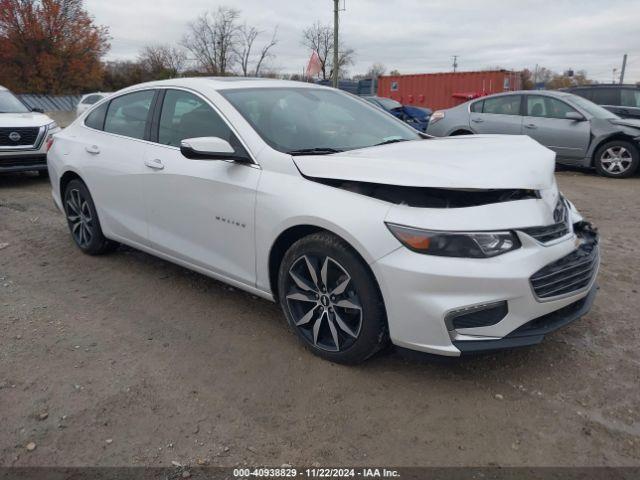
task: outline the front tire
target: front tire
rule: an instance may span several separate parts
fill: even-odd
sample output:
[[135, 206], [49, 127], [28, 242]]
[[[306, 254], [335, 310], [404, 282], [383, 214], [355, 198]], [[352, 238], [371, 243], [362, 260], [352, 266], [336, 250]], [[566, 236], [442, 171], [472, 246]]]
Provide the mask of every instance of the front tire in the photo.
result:
[[371, 272], [356, 252], [343, 240], [327, 232], [321, 232], [304, 237], [293, 244], [286, 253], [280, 266], [278, 281], [279, 300], [290, 327], [307, 348], [320, 357], [337, 363], [354, 364], [362, 362], [384, 347], [387, 341], [387, 327], [385, 309], [378, 286]]
[[626, 178], [632, 176], [637, 170], [640, 159], [640, 155], [636, 146], [629, 142], [622, 140], [614, 140], [604, 144], [598, 148], [594, 156], [594, 165], [597, 172], [601, 175], [613, 178]]
[[74, 179], [69, 182], [65, 189], [64, 196], [64, 207], [69, 228], [73, 239], [77, 246], [85, 253], [91, 255], [97, 255], [109, 252], [116, 248], [117, 244], [107, 239], [103, 234], [99, 221], [97, 212], [93, 201], [89, 191], [84, 182], [78, 179]]

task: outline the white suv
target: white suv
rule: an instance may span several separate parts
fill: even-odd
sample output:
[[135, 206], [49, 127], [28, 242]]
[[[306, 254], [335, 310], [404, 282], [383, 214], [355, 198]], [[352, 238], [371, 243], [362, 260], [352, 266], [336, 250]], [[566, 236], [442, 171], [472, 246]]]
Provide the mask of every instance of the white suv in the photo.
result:
[[6, 88], [0, 86], [0, 172], [35, 171], [47, 172], [46, 153], [51, 143], [52, 135], [61, 130], [51, 118], [36, 110], [32, 110], [24, 104]]

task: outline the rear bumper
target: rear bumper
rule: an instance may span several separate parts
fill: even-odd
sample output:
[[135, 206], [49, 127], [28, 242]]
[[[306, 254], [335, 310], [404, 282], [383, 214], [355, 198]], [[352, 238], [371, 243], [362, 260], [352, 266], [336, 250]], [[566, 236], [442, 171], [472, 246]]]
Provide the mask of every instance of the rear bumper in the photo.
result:
[[503, 338], [495, 340], [453, 341], [453, 345], [464, 355], [483, 353], [534, 345], [540, 343], [546, 335], [559, 329], [587, 314], [592, 306], [598, 289], [597, 285], [593, 285], [587, 296], [558, 310], [534, 319], [520, 327]]
[[31, 154], [0, 155], [0, 173], [12, 172], [35, 171], [47, 171], [47, 157], [45, 153], [29, 153]]

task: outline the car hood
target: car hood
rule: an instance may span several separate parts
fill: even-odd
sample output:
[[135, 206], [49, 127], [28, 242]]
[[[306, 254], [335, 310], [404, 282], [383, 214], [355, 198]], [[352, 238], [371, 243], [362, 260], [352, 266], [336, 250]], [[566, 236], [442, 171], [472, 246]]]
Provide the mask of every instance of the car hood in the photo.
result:
[[460, 189], [502, 189], [511, 188], [540, 190], [552, 187], [554, 183], [555, 153], [526, 136], [494, 135], [473, 135], [467, 136], [410, 141], [361, 149], [328, 155], [294, 157], [295, 164], [305, 177], [354, 181], [403, 186]]
[[5, 127], [38, 127], [49, 124], [53, 121], [50, 117], [41, 113], [31, 112], [26, 113], [0, 113], [0, 128]]
[[632, 127], [640, 129], [640, 120], [634, 119], [611, 119], [610, 122], [616, 125], [618, 125]]

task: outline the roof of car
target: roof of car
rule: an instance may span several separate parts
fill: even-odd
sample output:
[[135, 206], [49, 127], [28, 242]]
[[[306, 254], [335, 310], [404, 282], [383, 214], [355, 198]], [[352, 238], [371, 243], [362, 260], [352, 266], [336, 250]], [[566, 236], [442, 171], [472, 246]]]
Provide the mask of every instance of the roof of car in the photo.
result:
[[6, 91], [9, 90], [1, 85], [0, 86], [0, 91]]
[[485, 96], [473, 100], [481, 100], [487, 98], [506, 95], [527, 94], [534, 95], [538, 95], [562, 98], [571, 95], [571, 93], [563, 91], [555, 90], [518, 90], [516, 91], [502, 92]]
[[176, 86], [195, 88], [213, 88], [217, 90], [259, 88], [316, 88], [323, 89], [330, 88], [317, 84], [297, 81], [249, 77], [184, 77], [173, 79], [149, 82], [142, 84], [135, 85], [129, 88], [138, 88], [142, 86], [149, 87]]

